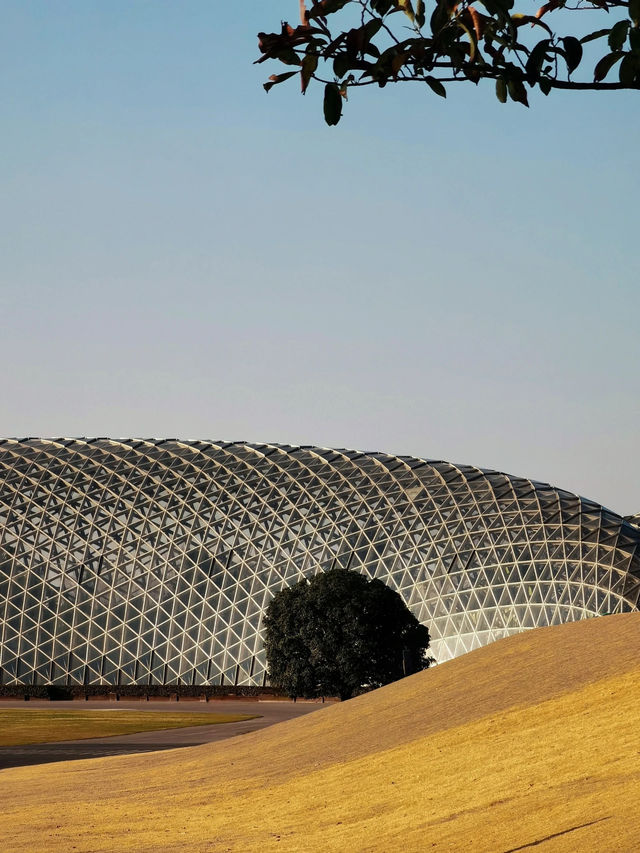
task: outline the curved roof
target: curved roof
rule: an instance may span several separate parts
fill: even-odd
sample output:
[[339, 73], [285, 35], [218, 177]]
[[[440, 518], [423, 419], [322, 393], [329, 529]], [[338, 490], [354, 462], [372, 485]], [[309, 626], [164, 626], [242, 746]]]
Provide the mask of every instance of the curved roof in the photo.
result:
[[431, 627], [433, 655], [440, 661], [524, 628], [636, 608], [640, 590], [640, 529], [602, 506], [547, 484], [467, 465], [343, 449], [209, 441], [24, 438], [0, 441], [0, 613], [5, 623], [0, 662], [5, 679], [127, 682], [262, 683], [265, 674], [260, 617], [273, 592], [302, 577], [340, 565], [377, 577], [399, 592], [419, 619]]

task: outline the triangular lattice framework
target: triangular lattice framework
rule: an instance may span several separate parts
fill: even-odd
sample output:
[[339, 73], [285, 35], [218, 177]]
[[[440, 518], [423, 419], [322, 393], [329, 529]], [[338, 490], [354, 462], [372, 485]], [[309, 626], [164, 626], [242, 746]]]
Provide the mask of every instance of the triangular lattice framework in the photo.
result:
[[640, 591], [640, 528], [594, 503], [548, 485], [472, 467], [382, 454], [308, 447], [212, 442], [23, 439], [0, 441], [0, 677], [10, 683], [262, 684], [266, 675], [260, 620], [272, 593], [303, 577], [341, 565], [379, 578], [400, 593], [417, 617], [431, 627], [433, 653], [439, 662], [523, 629], [637, 608]]

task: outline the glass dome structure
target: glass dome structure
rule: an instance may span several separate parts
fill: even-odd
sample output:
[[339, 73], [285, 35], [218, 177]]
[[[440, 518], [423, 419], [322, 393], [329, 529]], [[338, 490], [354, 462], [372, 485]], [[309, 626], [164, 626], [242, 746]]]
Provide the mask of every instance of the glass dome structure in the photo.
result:
[[399, 593], [418, 619], [430, 627], [433, 656], [440, 662], [523, 629], [637, 609], [640, 592], [640, 527], [597, 504], [544, 483], [468, 466], [381, 453], [239, 442], [29, 438], [0, 440], [0, 677], [5, 684], [129, 684], [262, 685], [266, 677], [260, 619], [274, 592], [315, 572], [343, 566], [379, 578]]

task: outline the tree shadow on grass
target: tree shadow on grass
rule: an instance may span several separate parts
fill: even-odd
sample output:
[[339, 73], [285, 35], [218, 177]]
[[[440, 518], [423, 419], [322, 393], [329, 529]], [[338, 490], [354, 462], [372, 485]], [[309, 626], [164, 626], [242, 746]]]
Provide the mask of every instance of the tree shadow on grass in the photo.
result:
[[571, 827], [562, 831], [552, 834], [520, 846], [512, 848], [503, 852], [504, 853], [516, 853], [539, 845], [547, 841], [570, 833], [582, 828], [588, 827], [603, 821], [609, 820], [611, 816], [608, 816], [597, 819], [593, 821]]

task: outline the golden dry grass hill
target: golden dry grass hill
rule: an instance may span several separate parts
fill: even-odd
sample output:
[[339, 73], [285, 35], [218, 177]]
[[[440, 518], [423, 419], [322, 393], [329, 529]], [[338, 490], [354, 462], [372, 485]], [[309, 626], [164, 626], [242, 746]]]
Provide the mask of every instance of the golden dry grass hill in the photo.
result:
[[532, 631], [494, 644], [364, 696], [252, 734], [190, 749], [11, 769], [0, 772], [0, 835], [4, 849], [34, 853], [54, 851], [209, 851], [215, 853], [262, 851], [460, 851], [471, 853], [640, 851], [640, 614], [632, 613]]

